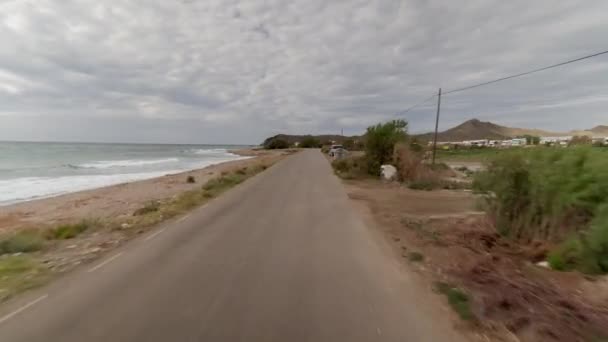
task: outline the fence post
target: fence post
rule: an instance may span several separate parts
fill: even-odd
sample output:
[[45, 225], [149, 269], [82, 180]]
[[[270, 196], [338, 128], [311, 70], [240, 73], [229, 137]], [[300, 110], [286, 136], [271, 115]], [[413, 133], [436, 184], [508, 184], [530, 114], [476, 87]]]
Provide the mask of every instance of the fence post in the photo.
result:
[[441, 99], [441, 88], [439, 88], [438, 97], [437, 110], [435, 127], [433, 145], [432, 158], [432, 162], [433, 166], [435, 164], [436, 154], [438, 127], [440, 113]]

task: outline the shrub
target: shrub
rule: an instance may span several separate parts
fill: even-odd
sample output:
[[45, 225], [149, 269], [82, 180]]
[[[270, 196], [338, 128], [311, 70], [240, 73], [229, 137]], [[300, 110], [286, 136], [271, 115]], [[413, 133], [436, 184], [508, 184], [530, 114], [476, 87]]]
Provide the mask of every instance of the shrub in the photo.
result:
[[82, 222], [75, 224], [65, 224], [49, 230], [47, 234], [47, 238], [52, 239], [57, 239], [61, 240], [66, 239], [71, 239], [77, 236], [89, 228], [89, 224], [83, 220]]
[[498, 230], [501, 234], [524, 241], [536, 239], [558, 242], [575, 235], [575, 242], [566, 241], [552, 252], [549, 261], [555, 269], [576, 268], [586, 272], [608, 272], [608, 181], [608, 160], [602, 151], [584, 147], [567, 149], [538, 149], [502, 156], [493, 160], [486, 171], [478, 173], [475, 178], [474, 187], [477, 191], [486, 193], [486, 209], [495, 221]]
[[420, 180], [421, 176], [424, 171], [425, 165], [423, 165], [423, 158], [422, 153], [413, 152], [408, 145], [403, 143], [399, 143], [394, 146], [393, 155], [393, 161], [398, 171], [398, 176], [400, 181], [415, 181]]
[[420, 262], [424, 260], [424, 255], [418, 252], [410, 252], [408, 256], [408, 259], [412, 262]]
[[267, 142], [264, 146], [267, 149], [285, 149], [289, 148], [289, 143], [285, 140], [277, 138], [276, 138]]
[[466, 320], [471, 320], [476, 319], [471, 309], [470, 305], [470, 301], [468, 295], [462, 291], [446, 283], [441, 282], [437, 282], [436, 287], [437, 291], [443, 294], [447, 297], [449, 304], [455, 312], [459, 315], [461, 319]]
[[186, 180], [187, 183], [196, 183], [195, 177], [191, 175], [189, 175]]
[[141, 208], [137, 209], [133, 214], [135, 216], [139, 216], [147, 214], [154, 212], [157, 212], [160, 208], [160, 202], [156, 201], [149, 201]]
[[309, 137], [305, 137], [299, 145], [300, 147], [305, 148], [317, 148], [321, 145], [319, 140], [311, 136], [307, 136]]
[[13, 235], [0, 240], [0, 254], [26, 253], [35, 251], [40, 250], [43, 246], [44, 240], [40, 233], [35, 231], [20, 231]]
[[366, 175], [366, 161], [365, 157], [346, 157], [348, 158], [343, 158], [332, 161], [332, 166], [334, 170], [338, 176], [345, 179], [349, 179], [360, 178]]
[[365, 146], [367, 165], [367, 171], [372, 175], [380, 175], [380, 169], [381, 165], [391, 162], [395, 145], [406, 140], [407, 136], [407, 122], [403, 120], [395, 120], [385, 123], [378, 124], [375, 126], [371, 126], [367, 128]]

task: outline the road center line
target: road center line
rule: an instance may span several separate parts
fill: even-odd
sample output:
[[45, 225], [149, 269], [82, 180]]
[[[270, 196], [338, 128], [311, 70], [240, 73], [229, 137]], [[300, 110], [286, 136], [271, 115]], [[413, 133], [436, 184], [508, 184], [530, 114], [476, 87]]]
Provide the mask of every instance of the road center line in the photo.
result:
[[122, 252], [119, 253], [109, 258], [103, 262], [92, 268], [87, 271], [88, 272], [93, 272], [109, 263], [117, 258], [121, 255], [122, 255]]
[[164, 231], [164, 228], [148, 236], [143, 240], [146, 241], [147, 241], [153, 238], [158, 235]]
[[44, 300], [48, 297], [48, 293], [32, 301], [12, 312], [0, 318], [0, 324], [8, 320], [14, 316], [43, 300]]

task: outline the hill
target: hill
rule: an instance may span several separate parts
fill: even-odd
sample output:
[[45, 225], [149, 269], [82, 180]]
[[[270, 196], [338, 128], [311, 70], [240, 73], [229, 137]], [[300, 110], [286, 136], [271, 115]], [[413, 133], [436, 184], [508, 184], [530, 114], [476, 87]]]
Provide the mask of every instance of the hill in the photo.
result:
[[[502, 126], [489, 122], [484, 122], [477, 119], [471, 119], [457, 126], [442, 132], [438, 132], [438, 141], [452, 141], [475, 140], [483, 139], [502, 140], [524, 135], [543, 136], [565, 135], [562, 133], [549, 132], [535, 129], [514, 128]], [[427, 133], [425, 134], [417, 135], [416, 137], [422, 140], [433, 140], [433, 133]]]
[[331, 141], [335, 141], [337, 143], [342, 143], [346, 140], [351, 139], [356, 140], [360, 138], [359, 136], [354, 136], [330, 135], [297, 135], [279, 134], [268, 138], [261, 144], [265, 146], [265, 145], [272, 140], [278, 139], [286, 141], [290, 146], [297, 142], [301, 143], [304, 139], [312, 137], [324, 144]]
[[[459, 125], [444, 131], [438, 133], [438, 141], [444, 142], [455, 141], [489, 139], [494, 140], [503, 140], [525, 135], [538, 136], [573, 136], [577, 135], [598, 136], [603, 136], [608, 137], [608, 125], [599, 125], [591, 129], [585, 130], [574, 130], [567, 132], [553, 132], [536, 129], [516, 128], [498, 125], [491, 122], [486, 122], [475, 119], [471, 119]], [[347, 139], [360, 140], [364, 138], [363, 136], [320, 135], [314, 135], [313, 137], [324, 143], [331, 141], [342, 143]], [[264, 140], [264, 144], [273, 139], [279, 139], [287, 141], [291, 145], [312, 136], [308, 135], [294, 135], [280, 134]], [[433, 132], [412, 136], [424, 141], [431, 141], [433, 138]]]

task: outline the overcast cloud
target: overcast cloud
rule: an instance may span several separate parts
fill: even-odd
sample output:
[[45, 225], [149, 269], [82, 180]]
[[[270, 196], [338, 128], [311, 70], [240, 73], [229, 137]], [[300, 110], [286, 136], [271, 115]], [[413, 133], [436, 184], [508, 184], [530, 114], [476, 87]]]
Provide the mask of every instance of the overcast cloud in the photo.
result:
[[[187, 0], [179, 1], [153, 0], [14, 0], [0, 3], [0, 140], [36, 140], [225, 143], [259, 143], [266, 136], [280, 132], [307, 133], [343, 132], [358, 135], [368, 125], [387, 118], [435, 93], [439, 87], [449, 90], [608, 49], [608, 0], [430, 1], [426, 0], [382, 1]], [[608, 123], [608, 54], [558, 69], [444, 97], [441, 129], [474, 117], [506, 125], [559, 130], [580, 129]], [[434, 119], [433, 102], [405, 115], [413, 132], [431, 131]]]

